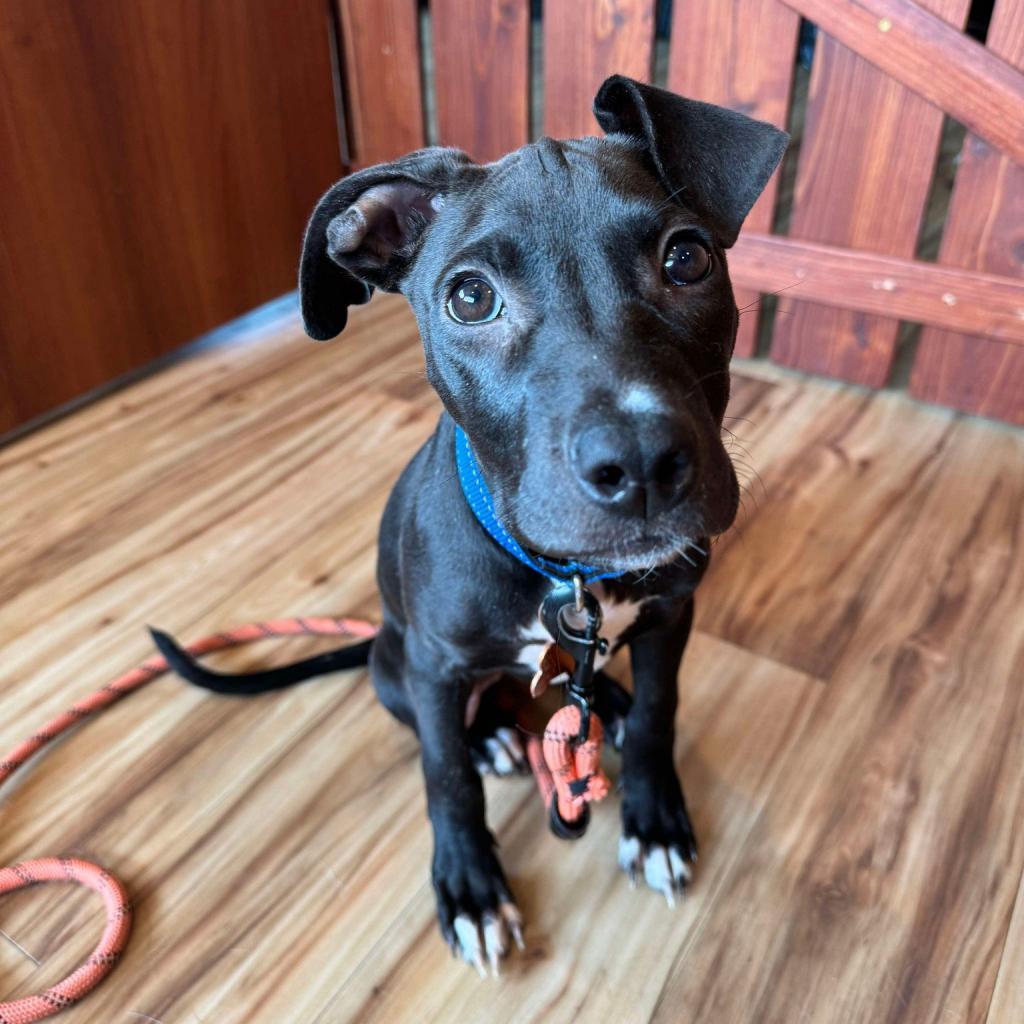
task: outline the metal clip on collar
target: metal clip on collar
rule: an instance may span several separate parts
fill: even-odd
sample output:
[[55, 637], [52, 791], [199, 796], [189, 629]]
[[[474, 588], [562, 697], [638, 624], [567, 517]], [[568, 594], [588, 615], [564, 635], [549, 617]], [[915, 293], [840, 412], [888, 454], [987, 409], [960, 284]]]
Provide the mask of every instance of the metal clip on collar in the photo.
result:
[[541, 606], [541, 619], [555, 643], [574, 658], [575, 668], [567, 688], [568, 699], [580, 709], [580, 730], [576, 741], [581, 744], [588, 736], [593, 695], [594, 665], [596, 654], [602, 651], [604, 643], [599, 634], [602, 623], [601, 604], [585, 585], [581, 576], [575, 575], [571, 584], [562, 584], [552, 590]]

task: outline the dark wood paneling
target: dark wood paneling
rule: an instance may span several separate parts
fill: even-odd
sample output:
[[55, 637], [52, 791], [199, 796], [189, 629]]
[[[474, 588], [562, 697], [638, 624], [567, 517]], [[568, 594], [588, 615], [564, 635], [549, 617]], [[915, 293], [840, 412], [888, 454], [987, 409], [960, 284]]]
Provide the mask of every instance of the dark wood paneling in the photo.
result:
[[340, 172], [330, 58], [327, 10], [322, 0], [187, 0], [177, 3], [129, 0], [85, 4], [72, 0], [8, 0], [0, 24], [0, 217], [3, 227], [0, 262], [0, 430], [36, 416], [291, 288], [305, 219], [318, 195]]
[[[940, 262], [1017, 277], [1024, 277], [1024, 167], [1014, 163], [973, 134], [965, 141], [940, 253]], [[1024, 348], [930, 327], [922, 333], [910, 389], [919, 398], [1024, 425]], [[1024, 6], [1014, 0], [1001, 0], [994, 13], [986, 43], [996, 54], [1024, 70]], [[1024, 301], [1018, 304], [1017, 321], [1024, 327], [1020, 314]]]
[[353, 166], [362, 167], [394, 159], [425, 144], [416, 0], [337, 0], [342, 39], [348, 139]]
[[654, 0], [545, 0], [544, 7], [544, 53], [545, 131], [549, 136], [566, 138], [598, 134], [599, 130], [592, 114], [593, 99], [601, 83], [609, 74], [620, 73], [644, 81], [650, 81], [654, 22]]
[[440, 143], [460, 147], [480, 162], [493, 160], [528, 142], [529, 94], [528, 78], [529, 4], [518, 0], [435, 0], [431, 3], [435, 91]]
[[[942, 122], [942, 112], [831, 38], [820, 34], [816, 46], [790, 233], [795, 238], [857, 248], [881, 254], [909, 257], [914, 253], [922, 211], [928, 194]], [[894, 352], [897, 320], [795, 301], [796, 289], [784, 304], [788, 314], [776, 319], [771, 355], [780, 363], [877, 387], [886, 382]], [[969, 0], [923, 0], [925, 6], [952, 22], [963, 24]]]
[[[732, 0], [709, 3], [704, 0], [675, 0], [667, 87], [680, 94], [729, 107], [785, 128], [792, 80], [799, 16], [778, 0]], [[737, 288], [736, 301], [742, 312], [735, 350], [737, 355], [751, 355], [755, 349], [758, 317], [758, 293]], [[777, 171], [745, 222], [747, 229], [765, 233], [771, 229], [778, 177]]]

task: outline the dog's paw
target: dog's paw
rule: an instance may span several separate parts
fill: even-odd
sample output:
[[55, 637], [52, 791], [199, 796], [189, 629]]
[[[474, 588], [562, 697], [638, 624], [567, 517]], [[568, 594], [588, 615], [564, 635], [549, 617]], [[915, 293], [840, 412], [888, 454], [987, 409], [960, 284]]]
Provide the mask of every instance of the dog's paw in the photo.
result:
[[494, 729], [493, 733], [485, 735], [478, 733], [471, 735], [470, 748], [474, 765], [480, 774], [490, 774], [504, 776], [529, 773], [529, 766], [524, 747], [515, 729], [507, 726], [499, 726]]
[[485, 978], [489, 967], [492, 976], [498, 976], [500, 961], [509, 952], [512, 941], [521, 951], [524, 947], [522, 917], [513, 899], [493, 847], [493, 840], [486, 832], [483, 837], [449, 836], [443, 842], [439, 839], [435, 854], [432, 873], [441, 931], [452, 952], [474, 967]]
[[641, 780], [627, 778], [622, 811], [623, 831], [618, 850], [619, 865], [627, 874], [633, 884], [641, 877], [650, 888], [662, 894], [670, 906], [674, 906], [676, 897], [682, 894], [692, 877], [692, 866], [697, 858], [697, 843], [679, 783], [674, 771], [667, 769]]
[[682, 895], [692, 876], [691, 863], [696, 856], [675, 845], [663, 845], [659, 843], [644, 844], [638, 837], [624, 835], [619, 839], [618, 858], [619, 867], [628, 875], [631, 886], [635, 886], [638, 877], [642, 877], [649, 888], [662, 894], [671, 908], [675, 906], [676, 898]]

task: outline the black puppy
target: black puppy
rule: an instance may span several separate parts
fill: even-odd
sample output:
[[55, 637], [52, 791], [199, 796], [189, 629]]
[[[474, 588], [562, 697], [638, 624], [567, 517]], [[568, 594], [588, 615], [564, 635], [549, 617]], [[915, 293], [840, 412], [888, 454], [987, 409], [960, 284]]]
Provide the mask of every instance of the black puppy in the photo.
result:
[[[616, 76], [603, 83], [594, 110], [606, 137], [559, 141], [545, 138], [482, 167], [452, 149], [432, 148], [354, 174], [335, 185], [318, 204], [306, 233], [299, 280], [306, 331], [315, 339], [331, 339], [345, 327], [348, 305], [367, 302], [374, 287], [405, 293], [419, 321], [429, 378], [446, 407], [435, 433], [407, 467], [389, 499], [381, 529], [378, 573], [384, 625], [369, 654], [373, 681], [384, 706], [418, 733], [434, 840], [432, 872], [442, 933], [469, 962], [495, 964], [522, 926], [485, 820], [481, 763], [503, 773], [523, 764], [516, 733], [482, 691], [498, 674], [531, 675], [546, 636], [538, 625], [538, 608], [556, 577], [576, 559], [618, 574], [591, 587], [602, 604], [608, 647], [629, 644], [635, 693], [621, 736], [623, 799], [619, 863], [670, 898], [687, 883], [696, 846], [673, 759], [678, 669], [693, 617], [693, 594], [707, 564], [708, 538], [731, 526], [738, 504], [738, 482], [719, 436], [729, 392], [728, 366], [739, 320], [724, 256], [786, 147], [786, 135], [765, 123]], [[368, 651], [363, 647], [248, 679], [247, 692], [284, 685], [316, 671], [354, 663]], [[456, 462], [456, 440], [464, 446], [462, 474], [474, 473], [492, 502], [499, 533], [484, 530], [463, 494]], [[240, 688], [190, 664], [161, 636], [161, 646], [189, 678], [226, 693]]]

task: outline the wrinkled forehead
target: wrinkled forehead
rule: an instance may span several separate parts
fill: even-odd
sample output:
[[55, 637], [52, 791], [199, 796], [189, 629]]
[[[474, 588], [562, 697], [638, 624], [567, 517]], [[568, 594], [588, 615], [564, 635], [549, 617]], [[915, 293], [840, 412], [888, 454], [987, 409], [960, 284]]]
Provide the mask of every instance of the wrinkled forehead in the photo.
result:
[[543, 138], [508, 155], [502, 160], [482, 168], [450, 199], [440, 223], [450, 266], [477, 257], [499, 266], [528, 249], [536, 254], [555, 254], [576, 241], [599, 239], [612, 242], [617, 234], [635, 238], [660, 229], [669, 199], [646, 163], [642, 149], [627, 139], [588, 138], [562, 141]]
[[648, 165], [642, 144], [623, 136], [557, 140], [545, 137], [510, 154], [494, 164], [487, 165], [489, 183], [496, 190], [525, 193], [521, 198], [528, 199], [530, 194], [571, 193], [575, 191], [600, 188], [628, 196], [645, 197], [657, 189], [656, 179]]

